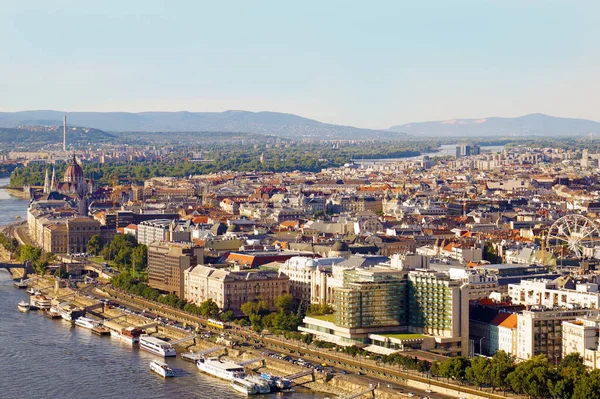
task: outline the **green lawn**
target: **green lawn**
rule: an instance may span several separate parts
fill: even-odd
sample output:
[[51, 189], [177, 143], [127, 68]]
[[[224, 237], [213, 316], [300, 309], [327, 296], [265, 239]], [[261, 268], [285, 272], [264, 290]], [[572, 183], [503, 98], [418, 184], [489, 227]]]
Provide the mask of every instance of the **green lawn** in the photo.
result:
[[320, 320], [334, 323], [335, 321], [335, 315], [333, 314], [325, 314], [327, 315], [310, 316], [306, 316], [309, 317], [314, 318]]
[[422, 334], [415, 334], [407, 333], [405, 334], [379, 334], [381, 335], [389, 338], [393, 338], [403, 340], [416, 339], [425, 338], [426, 336]]
[[114, 263], [112, 261], [108, 261], [104, 260], [104, 258], [100, 256], [95, 256], [97, 257], [90, 257], [87, 259], [91, 262], [100, 264], [103, 263], [107, 263], [110, 265], [108, 266], [114, 267]]

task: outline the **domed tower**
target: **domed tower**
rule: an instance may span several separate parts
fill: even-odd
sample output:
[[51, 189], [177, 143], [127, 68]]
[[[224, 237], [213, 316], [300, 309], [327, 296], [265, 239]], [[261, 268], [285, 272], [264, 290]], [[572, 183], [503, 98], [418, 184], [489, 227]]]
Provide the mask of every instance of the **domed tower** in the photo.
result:
[[329, 257], [342, 257], [346, 258], [346, 259], [350, 257], [351, 253], [347, 244], [343, 242], [339, 241], [338, 241], [333, 244], [329, 253]]
[[64, 178], [64, 182], [70, 183], [71, 187], [71, 191], [78, 194], [83, 195], [87, 192], [87, 184], [84, 175], [83, 171], [79, 164], [77, 163], [75, 155], [73, 155], [72, 163], [67, 168], [65, 172]]

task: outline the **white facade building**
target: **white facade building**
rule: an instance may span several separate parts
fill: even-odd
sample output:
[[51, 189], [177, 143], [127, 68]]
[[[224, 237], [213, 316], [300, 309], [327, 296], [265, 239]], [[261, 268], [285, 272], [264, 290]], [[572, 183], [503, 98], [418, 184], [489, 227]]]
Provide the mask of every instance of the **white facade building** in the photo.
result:
[[586, 309], [600, 309], [600, 295], [597, 284], [577, 284], [576, 290], [563, 289], [559, 288], [558, 284], [550, 280], [544, 279], [536, 280], [524, 280], [517, 284], [508, 284], [508, 293], [513, 304], [531, 306], [537, 305], [549, 308]]
[[290, 280], [290, 291], [293, 297], [298, 300], [307, 303], [321, 303], [321, 298], [320, 287], [322, 278], [326, 278], [326, 275], [331, 273], [331, 269], [334, 264], [343, 262], [346, 259], [342, 257], [322, 258], [314, 259], [310, 257], [297, 256], [289, 259], [280, 266], [279, 272], [288, 276]]
[[158, 220], [145, 221], [141, 222], [138, 226], [138, 232], [137, 237], [140, 244], [148, 245], [154, 242], [166, 241], [170, 241], [169, 236], [169, 228], [172, 220], [166, 219], [156, 219]]

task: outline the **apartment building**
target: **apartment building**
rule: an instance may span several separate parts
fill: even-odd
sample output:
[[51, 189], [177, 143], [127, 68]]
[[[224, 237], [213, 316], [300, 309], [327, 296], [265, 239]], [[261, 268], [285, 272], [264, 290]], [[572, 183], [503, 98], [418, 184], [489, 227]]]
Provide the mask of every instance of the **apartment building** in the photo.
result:
[[342, 262], [346, 259], [342, 257], [326, 258], [315, 258], [303, 256], [294, 256], [283, 263], [279, 268], [279, 272], [289, 277], [290, 281], [290, 292], [296, 300], [306, 303], [313, 303], [313, 299], [320, 291], [320, 285], [326, 286], [326, 282], [322, 282], [321, 278], [323, 274], [331, 273], [333, 264], [337, 264]]
[[68, 238], [67, 253], [71, 254], [78, 253], [88, 253], [87, 244], [90, 238], [95, 235], [101, 235], [101, 227], [99, 221], [85, 217], [75, 217], [77, 218], [68, 219], [66, 223], [67, 236]]
[[523, 280], [517, 284], [508, 284], [508, 293], [513, 304], [519, 305], [536, 306], [543, 306], [549, 308], [573, 308], [596, 309], [600, 309], [600, 294], [598, 291], [598, 284], [588, 283], [576, 285], [575, 289], [568, 289], [560, 288], [557, 282], [547, 279], [537, 279], [533, 280]]
[[203, 247], [190, 244], [162, 242], [153, 242], [148, 247], [148, 282], [149, 286], [166, 292], [175, 294], [184, 299], [184, 271], [195, 265], [204, 263], [204, 249]]
[[143, 244], [147, 246], [155, 242], [170, 241], [169, 228], [170, 228], [171, 220], [167, 219], [158, 219], [154, 220], [144, 221], [138, 224], [138, 231], [137, 235], [138, 243]]
[[600, 328], [600, 317], [596, 316], [583, 316], [571, 321], [562, 321], [562, 328], [563, 332], [562, 341], [562, 355], [565, 356], [572, 353], [577, 353], [581, 355], [586, 366], [593, 369], [600, 368], [599, 332]]
[[210, 298], [218, 305], [220, 309], [231, 310], [237, 315], [242, 315], [241, 305], [250, 301], [264, 300], [272, 310], [275, 310], [274, 299], [278, 296], [289, 293], [289, 278], [285, 275], [272, 270], [231, 271], [202, 265], [197, 265], [184, 270], [184, 298], [188, 301], [199, 304]]
[[563, 322], [568, 321], [573, 321], [582, 316], [598, 316], [598, 310], [586, 310], [582, 309], [570, 310], [547, 310], [542, 308], [523, 311], [518, 314], [517, 327], [517, 340], [518, 338], [516, 357], [522, 360], [526, 360], [538, 355], [543, 354], [547, 355], [549, 360], [555, 364], [559, 363], [563, 355]]

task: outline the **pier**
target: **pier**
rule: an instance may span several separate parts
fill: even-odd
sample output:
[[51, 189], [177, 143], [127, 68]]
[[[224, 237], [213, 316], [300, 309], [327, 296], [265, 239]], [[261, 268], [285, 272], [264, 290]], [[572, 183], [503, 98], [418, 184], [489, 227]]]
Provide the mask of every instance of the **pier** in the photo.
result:
[[255, 363], [262, 363], [260, 364], [264, 366], [265, 362], [265, 359], [263, 358], [257, 358], [253, 359], [241, 362], [235, 362], [239, 365], [243, 367]]
[[338, 396], [338, 399], [355, 399], [360, 397], [364, 395], [371, 394], [372, 396], [370, 397], [374, 398], [375, 396], [375, 391], [376, 387], [372, 386], [371, 387], [362, 391], [357, 393], [350, 396]]
[[314, 370], [311, 369], [311, 370], [300, 372], [286, 376], [284, 378], [291, 381], [310, 375], [312, 377], [312, 381], [316, 381], [315, 380]]
[[181, 358], [186, 361], [195, 362], [201, 358], [206, 356], [207, 355], [220, 351], [224, 349], [223, 347], [215, 347], [210, 349], [202, 351], [185, 353], [181, 354]]

